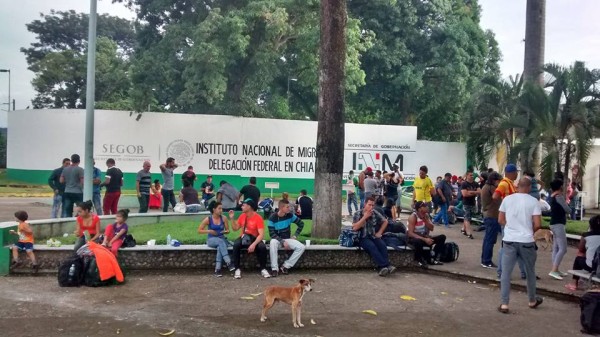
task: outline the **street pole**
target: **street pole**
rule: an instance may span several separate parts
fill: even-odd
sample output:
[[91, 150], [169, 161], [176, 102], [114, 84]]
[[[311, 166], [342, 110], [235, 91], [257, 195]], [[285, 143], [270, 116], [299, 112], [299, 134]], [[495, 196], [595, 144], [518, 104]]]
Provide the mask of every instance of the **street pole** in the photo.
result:
[[[0, 69], [0, 72], [3, 72], [8, 73], [8, 101], [7, 106], [8, 104], [7, 111], [10, 111], [11, 99], [11, 70], [9, 69]], [[13, 109], [14, 111], [14, 108]]]
[[97, 13], [97, 0], [90, 0], [89, 28], [88, 37], [87, 79], [86, 96], [86, 119], [85, 128], [84, 177], [84, 200], [92, 200], [93, 192], [93, 167], [94, 160], [93, 156], [94, 134], [94, 116], [95, 94], [95, 72], [96, 50], [96, 35]]

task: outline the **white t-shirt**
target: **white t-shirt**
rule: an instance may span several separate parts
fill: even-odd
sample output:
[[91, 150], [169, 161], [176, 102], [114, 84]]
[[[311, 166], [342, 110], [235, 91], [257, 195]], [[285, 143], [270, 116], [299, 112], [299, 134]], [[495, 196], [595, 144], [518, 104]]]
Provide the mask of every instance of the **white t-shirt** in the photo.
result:
[[541, 215], [540, 205], [537, 199], [527, 194], [521, 193], [515, 193], [504, 198], [499, 209], [502, 212], [506, 214], [506, 224], [504, 228], [504, 234], [503, 241], [510, 242], [530, 243], [535, 241], [533, 237], [533, 227], [532, 216], [537, 215]]

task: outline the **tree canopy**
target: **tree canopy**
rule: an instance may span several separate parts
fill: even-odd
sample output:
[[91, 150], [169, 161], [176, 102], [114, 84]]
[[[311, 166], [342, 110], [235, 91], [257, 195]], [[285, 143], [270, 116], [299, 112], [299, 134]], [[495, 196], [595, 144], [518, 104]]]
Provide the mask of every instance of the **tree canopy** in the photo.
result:
[[[319, 0], [210, 0], [117, 0], [136, 12], [135, 22], [104, 15], [98, 19], [97, 107], [174, 112], [317, 120], [319, 45]], [[440, 1], [348, 0], [348, 19], [346, 29], [345, 98], [346, 122], [418, 125], [420, 138], [436, 140], [460, 140], [466, 113], [472, 105], [473, 94], [482, 80], [498, 80], [500, 54], [493, 33], [482, 30], [479, 24], [480, 10], [478, 3], [472, 0]], [[52, 11], [27, 26], [39, 39], [28, 48], [23, 48], [31, 70], [35, 72], [34, 86], [38, 94], [34, 101], [34, 107], [85, 107], [85, 54], [87, 34], [87, 14]]]

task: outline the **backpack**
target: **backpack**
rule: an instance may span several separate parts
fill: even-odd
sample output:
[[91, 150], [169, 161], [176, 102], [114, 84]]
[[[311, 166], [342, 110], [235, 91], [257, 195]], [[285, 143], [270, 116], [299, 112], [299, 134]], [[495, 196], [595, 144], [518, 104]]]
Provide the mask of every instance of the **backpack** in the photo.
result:
[[268, 219], [273, 212], [273, 207], [274, 203], [273, 199], [269, 198], [266, 198], [259, 202], [258, 207], [258, 208], [263, 210], [263, 217], [264, 219]]
[[339, 242], [340, 246], [345, 247], [358, 247], [359, 245], [359, 233], [356, 231], [352, 230], [352, 226], [344, 226], [341, 231], [339, 238]]
[[595, 334], [600, 333], [600, 292], [593, 291], [589, 291], [582, 296], [580, 300], [580, 310], [581, 308], [580, 320], [582, 327], [581, 332], [587, 334]]
[[84, 273], [84, 262], [82, 258], [77, 255], [74, 255], [66, 259], [61, 262], [58, 269], [58, 283], [60, 287], [78, 287], [82, 284]]
[[457, 260], [459, 256], [459, 247], [456, 243], [452, 242], [447, 242], [444, 244], [444, 248], [439, 258], [440, 262], [453, 262]]
[[590, 281], [593, 276], [598, 277], [600, 274], [600, 247], [598, 247], [595, 252], [594, 255], [592, 262], [592, 269], [590, 277]]
[[126, 234], [123, 240], [122, 248], [128, 248], [135, 247], [137, 243], [136, 242], [135, 238], [130, 234]]
[[115, 283], [115, 278], [113, 277], [107, 280], [102, 281], [100, 278], [99, 271], [97, 265], [96, 258], [92, 256], [86, 259], [85, 270], [83, 281], [84, 286], [93, 287], [107, 286]]

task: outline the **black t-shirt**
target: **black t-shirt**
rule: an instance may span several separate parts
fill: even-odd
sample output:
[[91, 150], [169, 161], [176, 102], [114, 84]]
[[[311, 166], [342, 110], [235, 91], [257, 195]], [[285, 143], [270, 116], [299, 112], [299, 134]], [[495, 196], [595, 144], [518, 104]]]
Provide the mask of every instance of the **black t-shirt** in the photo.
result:
[[106, 186], [106, 192], [120, 192], [122, 184], [123, 174], [121, 170], [113, 166], [113, 167], [109, 168], [106, 173], [106, 177], [110, 177], [110, 181], [109, 182]]
[[[479, 188], [479, 184], [475, 182], [469, 183], [468, 181], [464, 181], [461, 185], [461, 190], [474, 191], [475, 191]], [[467, 197], [463, 195], [462, 198], [463, 205], [474, 206], [476, 197], [477, 196]]]
[[190, 183], [191, 186], [193, 186], [195, 179], [196, 181], [196, 176], [194, 172], [190, 171], [187, 171], [182, 174], [182, 181], [186, 181]]
[[245, 185], [240, 191], [241, 194], [243, 194], [243, 200], [249, 198], [251, 199], [258, 205], [260, 197], [260, 190], [254, 185]]
[[[202, 183], [201, 187], [203, 198], [204, 199], [209, 199], [213, 197], [215, 188], [214, 184], [212, 183], [210, 183], [210, 184], [206, 181]], [[212, 191], [208, 194], [207, 194], [204, 192], [206, 187], [210, 187], [210, 189], [208, 190]]]
[[300, 218], [303, 219], [312, 219], [312, 215], [313, 201], [310, 197], [306, 196], [301, 196], [297, 199], [297, 203], [300, 207], [301, 213]]

